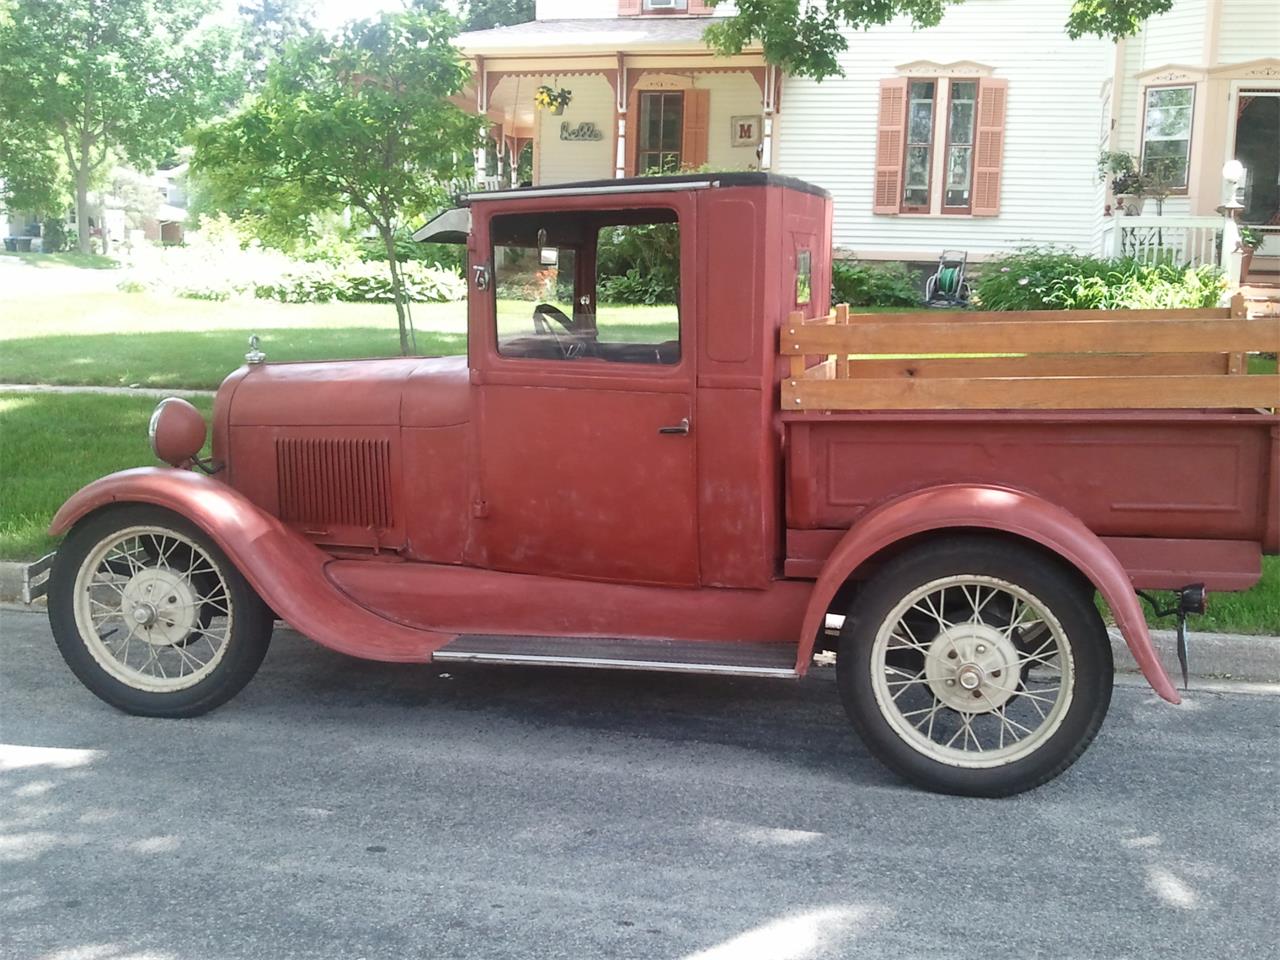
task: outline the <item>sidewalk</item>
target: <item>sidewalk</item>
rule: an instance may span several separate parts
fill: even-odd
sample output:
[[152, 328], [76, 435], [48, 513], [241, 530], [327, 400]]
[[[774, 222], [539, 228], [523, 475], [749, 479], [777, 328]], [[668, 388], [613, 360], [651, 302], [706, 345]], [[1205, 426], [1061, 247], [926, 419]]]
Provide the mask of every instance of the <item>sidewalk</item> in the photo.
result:
[[0, 384], [0, 392], [79, 394], [83, 393], [113, 395], [125, 395], [160, 398], [172, 396], [181, 397], [213, 397], [216, 391], [208, 390], [169, 388], [117, 387], [89, 386], [68, 386], [37, 384]]

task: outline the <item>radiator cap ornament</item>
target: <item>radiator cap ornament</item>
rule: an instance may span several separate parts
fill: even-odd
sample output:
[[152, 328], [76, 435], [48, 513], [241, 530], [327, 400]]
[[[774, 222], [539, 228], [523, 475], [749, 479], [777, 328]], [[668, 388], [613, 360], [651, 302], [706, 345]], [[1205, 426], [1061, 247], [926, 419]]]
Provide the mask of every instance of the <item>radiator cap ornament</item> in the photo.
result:
[[264, 363], [266, 359], [266, 354], [259, 349], [259, 338], [257, 334], [252, 334], [249, 338], [249, 344], [250, 350], [245, 356], [245, 362], [251, 365], [256, 365]]

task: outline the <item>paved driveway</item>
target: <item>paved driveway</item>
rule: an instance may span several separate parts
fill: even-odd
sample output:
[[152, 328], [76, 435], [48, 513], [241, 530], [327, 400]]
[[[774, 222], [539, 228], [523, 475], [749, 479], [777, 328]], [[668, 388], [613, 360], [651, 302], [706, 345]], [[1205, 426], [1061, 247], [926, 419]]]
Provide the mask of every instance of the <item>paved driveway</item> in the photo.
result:
[[0, 626], [0, 956], [14, 960], [190, 960], [320, 958], [634, 957], [639, 958], [1189, 958], [1274, 956], [1277, 906], [1280, 697], [1194, 693], [1182, 709], [1162, 706], [1142, 687], [1121, 686], [1100, 740], [1068, 775], [1032, 794], [1004, 802], [941, 798], [904, 788], [872, 762], [844, 724], [829, 670], [802, 683], [544, 671], [388, 667], [341, 658], [282, 631], [255, 683], [222, 710], [195, 721], [151, 721], [119, 715], [83, 692], [60, 663], [42, 617], [3, 611]]

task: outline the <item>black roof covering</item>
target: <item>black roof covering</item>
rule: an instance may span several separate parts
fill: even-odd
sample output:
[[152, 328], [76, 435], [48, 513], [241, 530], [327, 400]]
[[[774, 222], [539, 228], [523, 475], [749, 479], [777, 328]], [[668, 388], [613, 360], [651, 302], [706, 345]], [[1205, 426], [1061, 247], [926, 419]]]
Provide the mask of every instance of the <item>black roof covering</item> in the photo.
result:
[[[761, 171], [738, 171], [730, 172], [691, 173], [665, 176], [642, 176], [579, 181], [504, 189], [492, 192], [503, 197], [526, 192], [532, 196], [551, 189], [561, 193], [580, 189], [585, 192], [605, 188], [617, 189], [632, 186], [644, 186], [652, 189], [660, 185], [677, 186], [682, 183], [710, 183], [720, 187], [759, 186], [776, 186], [824, 197], [831, 197], [829, 191], [801, 179]], [[474, 202], [486, 199], [483, 191], [467, 195], [467, 200]]]

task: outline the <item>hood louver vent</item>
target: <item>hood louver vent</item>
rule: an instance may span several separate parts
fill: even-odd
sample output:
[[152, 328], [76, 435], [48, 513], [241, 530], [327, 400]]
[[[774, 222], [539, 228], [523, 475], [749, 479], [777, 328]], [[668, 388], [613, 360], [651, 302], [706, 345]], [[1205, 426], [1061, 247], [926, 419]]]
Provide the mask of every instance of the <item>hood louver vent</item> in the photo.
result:
[[278, 438], [276, 442], [277, 473], [280, 516], [283, 521], [306, 526], [327, 527], [337, 526], [384, 530], [392, 526], [391, 450], [388, 440], [350, 439]]

